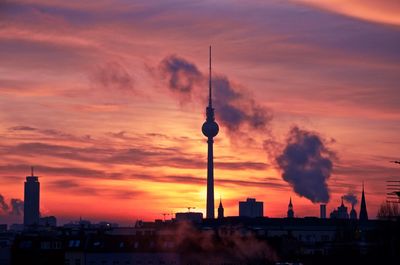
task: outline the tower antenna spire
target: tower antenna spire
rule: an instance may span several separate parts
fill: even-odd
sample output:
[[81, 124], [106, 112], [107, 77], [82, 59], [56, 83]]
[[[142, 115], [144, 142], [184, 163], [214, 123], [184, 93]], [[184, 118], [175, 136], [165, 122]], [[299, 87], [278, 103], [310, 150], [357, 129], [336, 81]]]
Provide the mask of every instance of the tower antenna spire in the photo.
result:
[[214, 158], [213, 151], [213, 138], [217, 135], [219, 131], [219, 127], [215, 120], [214, 114], [214, 110], [212, 107], [212, 88], [211, 65], [211, 44], [209, 50], [209, 104], [206, 108], [206, 120], [202, 126], [202, 132], [207, 138], [208, 151], [207, 152], [207, 202], [206, 206], [207, 208], [206, 219], [214, 219], [214, 167], [213, 156]]
[[34, 168], [35, 167], [31, 166], [31, 176], [34, 176]]
[[209, 47], [209, 107], [212, 107], [212, 79], [211, 62], [211, 44]]

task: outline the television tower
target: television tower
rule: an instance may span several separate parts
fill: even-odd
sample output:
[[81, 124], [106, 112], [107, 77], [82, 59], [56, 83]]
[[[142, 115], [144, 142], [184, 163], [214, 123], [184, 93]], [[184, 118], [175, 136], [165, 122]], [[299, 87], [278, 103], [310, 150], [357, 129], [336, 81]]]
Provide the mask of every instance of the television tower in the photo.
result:
[[203, 124], [202, 128], [202, 132], [207, 138], [208, 149], [207, 170], [207, 191], [206, 214], [206, 219], [214, 219], [215, 215], [214, 206], [214, 175], [213, 152], [213, 138], [217, 135], [219, 131], [219, 127], [215, 120], [214, 114], [214, 110], [212, 106], [212, 90], [211, 67], [211, 45], [209, 48], [209, 103], [206, 109], [206, 120]]

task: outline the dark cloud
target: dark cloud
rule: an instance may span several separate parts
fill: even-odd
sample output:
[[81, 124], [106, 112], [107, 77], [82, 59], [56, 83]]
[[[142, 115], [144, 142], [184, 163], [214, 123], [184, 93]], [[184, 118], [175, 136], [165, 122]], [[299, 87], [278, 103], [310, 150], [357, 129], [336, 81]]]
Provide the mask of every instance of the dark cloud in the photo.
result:
[[[99, 170], [95, 170], [86, 168], [76, 167], [51, 167], [47, 166], [35, 165], [35, 171], [39, 173], [39, 175], [56, 176], [74, 176], [82, 178], [113, 178], [117, 179], [122, 177], [117, 174], [107, 174]], [[23, 164], [11, 164], [5, 165], [0, 166], [0, 173], [4, 172], [5, 173], [14, 172], [21, 175], [26, 174], [31, 169], [27, 165]]]
[[[213, 95], [215, 111], [217, 122], [221, 124], [227, 128], [229, 133], [236, 133], [240, 131], [253, 130], [257, 130], [266, 131], [273, 116], [271, 111], [267, 108], [259, 103], [248, 93], [234, 85], [226, 76], [220, 75], [214, 75], [212, 80], [213, 84]], [[187, 103], [194, 101], [205, 106], [207, 91], [206, 86], [208, 77], [200, 72], [195, 64], [183, 58], [175, 56], [170, 56], [161, 61], [159, 68], [163, 77], [167, 80], [167, 85], [170, 91], [174, 92], [180, 102]]]
[[[25, 143], [14, 146], [10, 146], [0, 149], [0, 154], [8, 154], [28, 156], [49, 156], [78, 161], [92, 162], [102, 164], [132, 164], [140, 166], [162, 167], [166, 166], [178, 168], [193, 168], [195, 169], [207, 167], [204, 155], [187, 153], [178, 147], [159, 147], [151, 145], [146, 145], [135, 147], [118, 149], [110, 147], [103, 148], [93, 147], [78, 147], [48, 144], [39, 142], [32, 143]], [[216, 165], [222, 169], [249, 169], [256, 170], [268, 168], [268, 164], [259, 162], [245, 161], [226, 161], [216, 158]], [[39, 165], [37, 169], [45, 173], [65, 174], [69, 172], [76, 174], [79, 176], [85, 175], [92, 176], [103, 176], [103, 173], [95, 170], [69, 167], [63, 168], [57, 168]], [[19, 165], [18, 172], [23, 168], [23, 174], [27, 169], [27, 165]], [[15, 171], [10, 164], [5, 168]]]
[[183, 58], [172, 55], [162, 60], [159, 66], [159, 69], [163, 76], [167, 81], [169, 87], [171, 91], [176, 92], [181, 96], [190, 97], [196, 86], [203, 82], [204, 77], [203, 77], [202, 73], [198, 70], [197, 66]]
[[[25, 133], [29, 133], [27, 138], [32, 140], [33, 139], [48, 139], [46, 138], [61, 140], [68, 140], [80, 142], [84, 141], [87, 142], [91, 140], [90, 135], [78, 136], [59, 130], [53, 129], [43, 129], [35, 127], [24, 125], [17, 125], [19, 126], [15, 126], [8, 128], [8, 131], [16, 133], [18, 132], [22, 135]], [[31, 133], [35, 133], [34, 137]]]
[[351, 203], [352, 206], [355, 206], [358, 202], [357, 196], [356, 195], [352, 193], [349, 193], [345, 195], [344, 194], [343, 199], [346, 201], [350, 203]]
[[10, 201], [11, 210], [10, 210], [9, 214], [12, 215], [17, 216], [21, 216], [23, 212], [24, 206], [24, 202], [22, 200], [13, 198]]
[[10, 127], [9, 130], [12, 131], [35, 131], [36, 129], [36, 128], [28, 126], [26, 126], [20, 125], [22, 126], [18, 126]]
[[110, 62], [98, 67], [97, 67], [96, 71], [92, 74], [91, 79], [94, 83], [94, 84], [99, 86], [104, 89], [112, 91], [118, 90], [121, 91], [134, 91], [134, 79], [131, 73], [121, 64], [117, 62]]
[[300, 129], [294, 126], [291, 130], [283, 151], [276, 159], [278, 165], [282, 171], [282, 178], [291, 185], [296, 193], [307, 198], [314, 203], [320, 202], [327, 203], [330, 197], [327, 181], [331, 175], [333, 166], [334, 153], [327, 148], [325, 142], [318, 134]]
[[56, 180], [52, 181], [48, 184], [51, 190], [60, 191], [68, 191], [69, 194], [74, 194], [80, 196], [95, 196], [110, 197], [120, 199], [128, 199], [143, 195], [145, 192], [141, 190], [126, 188], [111, 187], [111, 188], [104, 186], [85, 185], [75, 179], [63, 179], [61, 180]]
[[228, 128], [229, 132], [236, 132], [243, 126], [247, 126], [251, 129], [261, 130], [265, 131], [267, 127], [272, 119], [272, 112], [265, 107], [257, 103], [251, 96], [236, 88], [234, 88], [228, 78], [223, 76], [217, 76], [213, 81], [216, 114], [218, 121]]
[[[139, 175], [135, 174], [130, 177], [136, 179], [146, 180], [158, 182], [172, 183], [189, 184], [194, 184], [203, 185], [207, 182], [205, 177], [201, 177], [189, 175], [167, 175], [163, 176], [147, 175]], [[215, 181], [217, 185], [222, 186], [232, 186], [241, 187], [245, 186], [252, 187], [266, 187], [270, 188], [283, 189], [287, 188], [287, 186], [279, 180], [273, 179], [254, 180], [252, 181], [232, 179], [226, 179], [216, 178]]]
[[7, 212], [9, 208], [8, 204], [6, 203], [2, 194], [0, 194], [0, 208], [3, 212]]

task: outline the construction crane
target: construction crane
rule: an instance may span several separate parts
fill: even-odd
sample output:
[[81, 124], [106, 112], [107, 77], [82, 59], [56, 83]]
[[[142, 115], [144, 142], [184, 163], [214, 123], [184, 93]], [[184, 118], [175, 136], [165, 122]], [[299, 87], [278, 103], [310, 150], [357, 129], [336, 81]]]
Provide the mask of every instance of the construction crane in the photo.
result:
[[165, 217], [171, 214], [167, 213], [162, 213], [163, 217], [163, 221], [165, 222], [166, 218]]
[[188, 211], [189, 213], [191, 209], [195, 209], [197, 207], [187, 207]]

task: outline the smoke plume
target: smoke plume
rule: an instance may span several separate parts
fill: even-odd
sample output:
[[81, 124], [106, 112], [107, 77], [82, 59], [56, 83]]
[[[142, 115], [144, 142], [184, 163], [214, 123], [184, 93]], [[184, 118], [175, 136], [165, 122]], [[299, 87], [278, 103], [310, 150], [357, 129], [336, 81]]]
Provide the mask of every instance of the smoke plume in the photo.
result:
[[352, 194], [354, 193], [349, 193], [345, 195], [344, 194], [343, 198], [345, 201], [351, 203], [352, 206], [354, 206], [358, 203], [358, 199], [357, 199], [356, 195]]
[[[253, 142], [249, 135], [259, 132], [269, 136], [264, 142], [264, 147], [270, 158], [274, 160], [282, 171], [282, 178], [291, 185], [296, 193], [307, 198], [315, 203], [329, 201], [329, 193], [327, 182], [331, 174], [333, 165], [332, 161], [334, 154], [325, 146], [325, 142], [318, 134], [300, 129], [296, 127], [292, 128], [289, 137], [285, 143], [281, 143], [275, 140], [270, 129], [273, 116], [271, 111], [256, 100], [252, 95], [223, 75], [213, 74], [213, 100], [217, 122], [224, 127], [225, 131], [233, 139], [237, 138], [250, 140], [249, 143]], [[175, 56], [170, 56], [161, 61], [158, 70], [166, 82], [166, 86], [180, 102], [186, 104], [194, 102], [203, 106], [207, 105], [208, 91], [207, 86], [208, 74], [202, 74], [196, 65], [185, 59]]]
[[9, 207], [5, 201], [3, 195], [0, 194], [0, 208], [3, 212], [7, 212], [9, 208]]
[[24, 206], [24, 202], [22, 200], [18, 199], [12, 198], [10, 202], [11, 208], [10, 212], [8, 213], [11, 215], [20, 216], [23, 212]]
[[290, 184], [298, 195], [303, 196], [307, 198], [314, 203], [327, 203], [329, 200], [329, 191], [327, 185], [327, 181], [331, 174], [333, 165], [332, 161], [334, 156], [333, 152], [326, 147], [323, 139], [318, 134], [300, 129], [294, 126], [291, 130], [285, 146], [282, 153], [276, 159], [279, 166], [282, 171], [282, 178]]
[[90, 76], [91, 80], [97, 85], [102, 88], [107, 90], [134, 91], [134, 79], [133, 77], [124, 66], [117, 62], [110, 62], [108, 63], [97, 67], [96, 71]]
[[164, 234], [171, 234], [177, 248], [181, 253], [182, 263], [187, 264], [192, 264], [202, 260], [206, 260], [211, 264], [275, 264], [277, 257], [276, 252], [268, 245], [266, 241], [258, 239], [253, 233], [242, 234], [235, 229], [233, 233], [223, 229], [219, 230], [201, 230], [188, 223], [185, 222], [177, 224], [179, 225], [169, 231], [164, 231]]
[[[213, 75], [213, 97], [217, 122], [221, 124], [227, 129], [228, 133], [236, 133], [245, 131], [251, 129], [263, 131], [268, 130], [268, 126], [272, 118], [272, 112], [267, 108], [257, 103], [250, 94], [234, 85], [226, 76], [218, 75]], [[166, 81], [169, 90], [175, 94], [181, 103], [195, 102], [204, 106], [207, 101], [208, 93], [207, 84], [208, 76], [201, 73], [196, 65], [182, 58], [175, 56], [170, 56], [161, 61], [159, 68], [160, 73]]]
[[197, 66], [192, 63], [188, 62], [186, 59], [171, 55], [162, 60], [160, 64], [159, 68], [164, 78], [168, 81], [168, 85], [169, 89], [182, 95], [189, 95], [194, 92], [195, 87], [203, 81], [203, 77], [202, 73], [198, 70]]
[[23, 213], [24, 203], [23, 201], [19, 199], [13, 198], [10, 201], [10, 205], [7, 204], [2, 194], [0, 194], [0, 209], [1, 211], [10, 215], [20, 216]]

